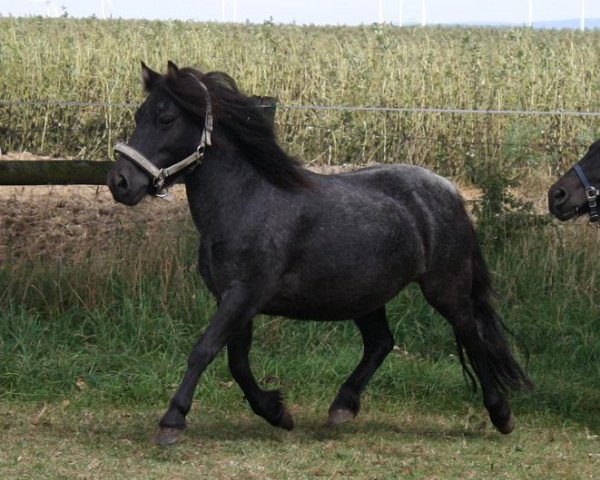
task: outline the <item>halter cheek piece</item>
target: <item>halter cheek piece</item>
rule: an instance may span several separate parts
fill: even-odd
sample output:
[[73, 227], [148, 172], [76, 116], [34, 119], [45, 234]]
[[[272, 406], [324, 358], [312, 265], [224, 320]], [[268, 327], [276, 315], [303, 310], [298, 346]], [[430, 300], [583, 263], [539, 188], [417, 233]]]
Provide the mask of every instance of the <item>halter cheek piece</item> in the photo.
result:
[[194, 153], [182, 160], [166, 168], [159, 169], [144, 156], [134, 148], [123, 142], [118, 142], [113, 149], [126, 157], [147, 173], [151, 177], [155, 190], [155, 196], [163, 198], [168, 195], [166, 183], [169, 178], [189, 168], [192, 170], [203, 159], [206, 147], [211, 145], [211, 136], [213, 128], [213, 120], [210, 94], [205, 84], [198, 79], [195, 75], [189, 73], [190, 76], [196, 80], [204, 92], [206, 103], [206, 107], [204, 127], [199, 144]]
[[585, 193], [589, 206], [589, 219], [590, 223], [595, 223], [600, 229], [600, 217], [598, 211], [597, 199], [598, 195], [598, 191], [589, 181], [578, 162], [573, 168], [584, 188]]

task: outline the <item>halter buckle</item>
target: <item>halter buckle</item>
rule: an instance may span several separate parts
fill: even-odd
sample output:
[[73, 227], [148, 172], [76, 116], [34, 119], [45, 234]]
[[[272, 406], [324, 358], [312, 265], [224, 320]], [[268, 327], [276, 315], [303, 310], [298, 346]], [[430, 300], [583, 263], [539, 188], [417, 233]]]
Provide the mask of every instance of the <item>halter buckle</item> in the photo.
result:
[[591, 186], [590, 186], [585, 189], [586, 196], [588, 200], [592, 200], [592, 201], [596, 199], [598, 195], [598, 191], [595, 187]]

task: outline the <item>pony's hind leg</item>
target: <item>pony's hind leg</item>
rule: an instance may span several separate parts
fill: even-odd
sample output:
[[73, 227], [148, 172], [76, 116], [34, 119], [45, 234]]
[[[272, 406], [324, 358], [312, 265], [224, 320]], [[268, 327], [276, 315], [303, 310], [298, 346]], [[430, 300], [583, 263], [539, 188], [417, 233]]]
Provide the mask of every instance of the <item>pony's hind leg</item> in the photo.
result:
[[370, 314], [355, 320], [362, 336], [364, 347], [363, 356], [360, 362], [348, 379], [344, 382], [329, 409], [329, 423], [334, 426], [351, 420], [357, 415], [360, 409], [360, 395], [375, 372], [392, 349], [394, 345], [394, 339], [389, 329], [385, 312], [384, 307]]
[[464, 351], [481, 385], [484, 404], [495, 427], [503, 434], [509, 434], [514, 426], [514, 418], [504, 392], [509, 388], [517, 389], [522, 385], [530, 386], [530, 381], [522, 371], [511, 354], [501, 329], [500, 320], [488, 301], [489, 285], [478, 284], [478, 278], [473, 278], [470, 262], [462, 274], [432, 275], [421, 279], [419, 283], [428, 302], [443, 316], [449, 321], [453, 328], [458, 346], [461, 362], [466, 369], [462, 355]]
[[241, 388], [253, 411], [267, 420], [271, 425], [289, 430], [293, 429], [294, 425], [292, 417], [286, 408], [279, 390], [269, 391], [262, 390], [257, 383], [250, 368], [248, 356], [252, 340], [252, 322], [250, 321], [238, 334], [228, 340], [227, 347], [229, 368], [234, 378]]

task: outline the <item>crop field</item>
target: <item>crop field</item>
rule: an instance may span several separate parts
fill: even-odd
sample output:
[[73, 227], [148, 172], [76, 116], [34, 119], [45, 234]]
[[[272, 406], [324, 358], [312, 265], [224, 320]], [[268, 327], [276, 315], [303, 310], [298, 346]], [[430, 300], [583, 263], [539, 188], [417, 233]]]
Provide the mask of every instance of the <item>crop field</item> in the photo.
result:
[[513, 347], [537, 385], [535, 391], [511, 396], [518, 425], [509, 437], [493, 431], [478, 393], [472, 393], [462, 375], [450, 327], [424, 302], [418, 288], [409, 287], [387, 306], [396, 347], [365, 390], [362, 412], [353, 423], [332, 429], [324, 425], [327, 409], [337, 390], [361, 357], [360, 335], [351, 323], [315, 323], [265, 317], [256, 320], [252, 367], [261, 385], [282, 389], [297, 425], [293, 432], [277, 431], [251, 412], [220, 354], [201, 379], [184, 442], [167, 450], [152, 445], [153, 430], [185, 368], [188, 352], [214, 311], [214, 302], [196, 274], [197, 238], [181, 189], [171, 203], [148, 199], [132, 209], [114, 203], [105, 187], [0, 187], [0, 478], [171, 478], [366, 478], [491, 478], [600, 478], [600, 333], [598, 232], [582, 220], [562, 225], [546, 216], [545, 195], [553, 180], [580, 157], [600, 134], [599, 118], [568, 115], [510, 115], [301, 109], [297, 106], [351, 106], [600, 112], [600, 32], [540, 31], [525, 29], [396, 28], [385, 26], [334, 28], [264, 25], [225, 25], [167, 22], [0, 18], [0, 150], [24, 161], [35, 157], [107, 159], [115, 140], [126, 138], [133, 124], [134, 106], [142, 100], [139, 61], [163, 72], [167, 61], [230, 73], [244, 92], [278, 97], [276, 127], [281, 144], [308, 166], [332, 171], [371, 163], [406, 162], [427, 166], [453, 179], [467, 195], [497, 292], [496, 305], [515, 336]]
[[[600, 32], [538, 31], [523, 29], [394, 28], [387, 26], [340, 28], [263, 25], [228, 25], [171, 22], [23, 19], [0, 18], [0, 56], [4, 73], [0, 78], [1, 100], [99, 102], [103, 106], [87, 107], [56, 105], [2, 105], [3, 150], [31, 149], [51, 155], [106, 158], [114, 141], [125, 136], [132, 123], [133, 109], [120, 106], [141, 101], [140, 60], [161, 72], [169, 59], [181, 66], [196, 65], [205, 71], [220, 70], [229, 73], [246, 93], [276, 96], [282, 105], [406, 107], [543, 111], [600, 111], [597, 58]], [[297, 110], [280, 108], [277, 114], [280, 139], [308, 163], [359, 163], [407, 160], [428, 165], [453, 176], [466, 175], [470, 168], [493, 156], [496, 161], [534, 163], [544, 169], [566, 164], [599, 132], [595, 118], [499, 116]]]

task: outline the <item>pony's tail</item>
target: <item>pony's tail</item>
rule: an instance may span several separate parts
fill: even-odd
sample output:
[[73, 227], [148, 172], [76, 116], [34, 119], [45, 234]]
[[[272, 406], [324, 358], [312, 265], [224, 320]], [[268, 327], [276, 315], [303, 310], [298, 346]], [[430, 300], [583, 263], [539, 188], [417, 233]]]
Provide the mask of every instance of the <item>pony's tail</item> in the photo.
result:
[[471, 296], [473, 304], [478, 340], [478, 345], [470, 349], [465, 349], [460, 338], [456, 337], [460, 361], [466, 374], [470, 379], [475, 391], [476, 385], [474, 377], [467, 367], [465, 360], [465, 352], [475, 372], [488, 370], [494, 384], [502, 391], [526, 389], [533, 390], [533, 383], [517, 362], [511, 353], [504, 335], [505, 331], [514, 336], [507, 328], [498, 314], [491, 305], [492, 288], [490, 274], [477, 240], [475, 237], [472, 261], [472, 287]]

